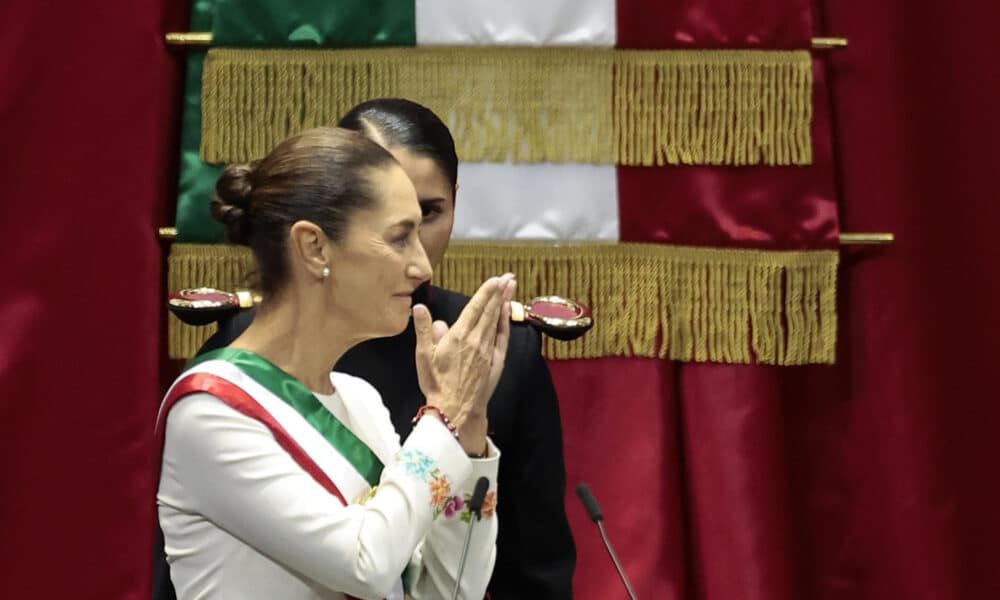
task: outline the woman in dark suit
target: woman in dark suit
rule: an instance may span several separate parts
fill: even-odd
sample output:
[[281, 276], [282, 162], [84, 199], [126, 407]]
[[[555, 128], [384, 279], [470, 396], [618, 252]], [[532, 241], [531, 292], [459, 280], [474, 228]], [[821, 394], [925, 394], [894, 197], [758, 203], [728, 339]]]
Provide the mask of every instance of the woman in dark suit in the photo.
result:
[[[489, 588], [493, 600], [570, 598], [575, 549], [564, 508], [565, 474], [558, 402], [545, 361], [540, 354], [540, 335], [527, 325], [512, 324], [505, 369], [489, 403], [488, 414], [491, 436], [503, 453], [498, 476], [498, 502], [499, 528], [496, 563]], [[447, 248], [454, 220], [458, 160], [450, 131], [430, 109], [404, 99], [376, 99], [357, 105], [337, 125], [360, 132], [389, 150], [415, 185], [423, 216], [419, 236], [433, 267], [437, 267]], [[403, 441], [412, 429], [411, 418], [425, 401], [418, 384], [414, 356], [416, 340], [412, 322], [399, 336], [371, 340], [353, 348], [336, 364], [336, 370], [363, 378], [378, 390]], [[413, 300], [427, 304], [434, 319], [452, 324], [470, 298], [447, 289], [424, 285]], [[253, 311], [245, 311], [223, 324], [200, 352], [227, 345], [251, 323]]]

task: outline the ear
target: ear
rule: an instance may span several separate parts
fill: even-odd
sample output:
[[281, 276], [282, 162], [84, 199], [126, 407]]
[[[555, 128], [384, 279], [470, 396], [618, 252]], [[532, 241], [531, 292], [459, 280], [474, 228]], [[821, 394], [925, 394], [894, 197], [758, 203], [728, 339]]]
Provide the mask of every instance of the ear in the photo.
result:
[[306, 271], [318, 279], [323, 279], [323, 267], [332, 267], [330, 258], [328, 254], [328, 238], [319, 226], [309, 221], [298, 221], [292, 225], [289, 235], [291, 254], [290, 258], [305, 267]]

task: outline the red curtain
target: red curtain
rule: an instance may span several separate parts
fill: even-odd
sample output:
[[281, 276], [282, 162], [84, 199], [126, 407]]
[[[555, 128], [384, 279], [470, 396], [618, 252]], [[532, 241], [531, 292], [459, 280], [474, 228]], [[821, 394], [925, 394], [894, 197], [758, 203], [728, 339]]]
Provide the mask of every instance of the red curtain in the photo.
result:
[[11, 1], [0, 4], [0, 232], [4, 261], [0, 298], [0, 452], [5, 464], [0, 491], [0, 593], [4, 598], [149, 598], [153, 517], [152, 426], [160, 392], [159, 373], [163, 311], [161, 281], [162, 250], [155, 236], [155, 226], [167, 224], [175, 171], [180, 62], [163, 48], [162, 32], [186, 28], [185, 3], [160, 0], [107, 0], [100, 2]]
[[[815, 34], [849, 37], [850, 48], [824, 55], [833, 117], [833, 144], [843, 231], [894, 231], [898, 240], [890, 247], [868, 251], [845, 249], [839, 292], [840, 324], [838, 365], [788, 368], [671, 363], [617, 359], [552, 363], [564, 417], [569, 482], [587, 481], [603, 505], [608, 530], [641, 598], [757, 599], [931, 599], [1000, 598], [1000, 575], [995, 567], [1000, 535], [1000, 471], [990, 462], [1000, 451], [1000, 415], [993, 371], [1000, 354], [1000, 277], [995, 273], [1000, 248], [994, 232], [1000, 222], [1000, 199], [994, 189], [996, 151], [1000, 125], [995, 105], [1000, 87], [991, 40], [1000, 10], [986, 3], [958, 8], [929, 3], [818, 2], [814, 14]], [[625, 597], [596, 532], [573, 497], [567, 498], [580, 556], [575, 588], [580, 599]]]
[[837, 195], [834, 188], [830, 119], [826, 79], [822, 60], [814, 62], [814, 119], [812, 129], [813, 162], [810, 166], [750, 167], [724, 167], [696, 165], [658, 168], [618, 166], [619, 212], [619, 233], [621, 241], [673, 243], [681, 245], [792, 250], [837, 248], [839, 231]]
[[[994, 189], [998, 83], [991, 42], [1000, 11], [991, 4], [875, 3], [848, 0], [822, 3], [812, 15], [817, 34], [846, 35], [850, 48], [830, 54], [827, 65], [842, 227], [846, 231], [895, 231], [898, 241], [887, 249], [845, 252], [840, 291], [841, 325], [837, 366], [788, 368], [678, 364], [660, 361], [615, 359], [551, 364], [562, 403], [570, 485], [587, 480], [604, 507], [609, 531], [641, 596], [710, 599], [931, 599], [1000, 598], [1000, 575], [994, 565], [1000, 533], [1000, 471], [990, 462], [1000, 451], [1000, 409], [993, 384], [1000, 326], [997, 227], [1000, 205]], [[160, 390], [161, 252], [152, 231], [167, 222], [174, 177], [179, 62], [161, 46], [162, 31], [185, 29], [182, 2], [109, 0], [101, 3], [8, 2], [0, 6], [0, 133], [0, 238], [6, 251], [0, 298], [0, 450], [7, 466], [0, 489], [0, 565], [5, 597], [146, 598], [149, 583], [152, 510], [151, 425]], [[567, 501], [580, 552], [576, 589], [579, 599], [624, 597], [592, 526], [572, 496]]]

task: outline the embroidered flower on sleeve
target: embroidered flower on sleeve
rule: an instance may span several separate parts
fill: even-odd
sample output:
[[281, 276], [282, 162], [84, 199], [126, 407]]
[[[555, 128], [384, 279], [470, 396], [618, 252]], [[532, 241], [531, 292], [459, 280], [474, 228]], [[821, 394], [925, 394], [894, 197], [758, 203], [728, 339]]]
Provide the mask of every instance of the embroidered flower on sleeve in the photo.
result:
[[430, 481], [431, 503], [435, 508], [435, 516], [445, 509], [445, 505], [448, 501], [451, 488], [446, 476], [442, 475]]
[[433, 511], [433, 515], [435, 519], [446, 510], [446, 505], [449, 501], [451, 492], [451, 485], [446, 475], [441, 473], [434, 459], [418, 450], [410, 449], [403, 449], [397, 453], [397, 461], [406, 473], [420, 480], [428, 483], [431, 496], [430, 504]]
[[[469, 507], [469, 503], [471, 499], [471, 493], [465, 492], [464, 497], [454, 496], [444, 505], [443, 512], [446, 518], [451, 518], [458, 515], [463, 522], [470, 522], [472, 517]], [[495, 513], [497, 499], [495, 491], [491, 491], [486, 494], [482, 508], [482, 518], [491, 518]]]
[[451, 496], [446, 503], [443, 510], [445, 518], [452, 518], [455, 514], [460, 512], [465, 505], [465, 501], [459, 496]]
[[491, 491], [486, 494], [482, 508], [482, 514], [484, 518], [491, 518], [495, 513], [497, 502], [497, 495], [495, 491]]
[[400, 464], [408, 474], [423, 480], [429, 479], [433, 476], [432, 472], [436, 473], [435, 462], [432, 458], [417, 450], [406, 449], [400, 451], [397, 456]]

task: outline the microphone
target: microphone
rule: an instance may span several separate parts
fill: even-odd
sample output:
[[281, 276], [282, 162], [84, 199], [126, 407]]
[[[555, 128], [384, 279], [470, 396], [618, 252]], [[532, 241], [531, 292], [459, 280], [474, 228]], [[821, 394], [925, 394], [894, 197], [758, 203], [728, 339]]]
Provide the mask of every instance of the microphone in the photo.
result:
[[482, 518], [481, 510], [489, 487], [489, 480], [484, 476], [480, 476], [476, 482], [472, 496], [469, 502], [469, 509], [471, 515], [463, 547], [458, 571], [452, 596], [452, 600], [457, 600], [459, 596], [460, 586], [470, 545], [473, 526], [476, 522]]
[[481, 520], [481, 512], [485, 497], [489, 487], [489, 480], [483, 476], [478, 479], [475, 485], [473, 493], [469, 503], [470, 509], [470, 513], [474, 514], [477, 518], [477, 520]]
[[581, 482], [576, 487], [576, 492], [588, 514], [590, 519], [594, 521], [598, 528], [604, 544], [631, 600], [637, 600], [636, 596], [611, 544], [607, 536], [603, 523], [603, 515], [595, 498], [586, 484]]

